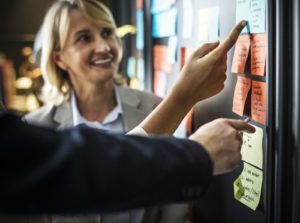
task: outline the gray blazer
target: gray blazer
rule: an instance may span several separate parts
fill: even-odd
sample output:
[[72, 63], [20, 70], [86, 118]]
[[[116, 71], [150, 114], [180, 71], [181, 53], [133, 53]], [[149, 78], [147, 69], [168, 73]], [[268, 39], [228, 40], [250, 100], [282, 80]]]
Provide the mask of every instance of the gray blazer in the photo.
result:
[[[117, 92], [120, 96], [123, 112], [124, 118], [123, 116], [125, 130], [126, 132], [130, 130], [136, 126], [160, 103], [161, 99], [153, 94], [146, 92], [135, 90], [129, 88], [121, 87], [116, 87]], [[73, 127], [73, 123], [72, 110], [70, 101], [67, 101], [62, 104], [58, 106], [51, 105], [47, 105], [34, 112], [29, 114], [24, 117], [24, 120], [29, 123], [34, 124], [45, 126], [57, 129], [62, 129], [69, 128]]]
[[[124, 87], [117, 87], [116, 89], [120, 97], [123, 111], [123, 122], [126, 132], [129, 131], [138, 125], [141, 121], [145, 119], [150, 112], [161, 102], [161, 99], [153, 94]], [[44, 106], [38, 110], [25, 116], [24, 119], [28, 123], [40, 125], [57, 129], [73, 128], [73, 123], [72, 110], [70, 101], [67, 101], [59, 106], [49, 105]], [[187, 204], [173, 204], [171, 205], [163, 205], [163, 206], [147, 208], [144, 213], [142, 223], [184, 223], [187, 210]], [[81, 217], [75, 221], [81, 223], [90, 222], [93, 218], [93, 216], [79, 216]], [[39, 223], [46, 223], [51, 222], [48, 218], [40, 219]], [[18, 223], [24, 223], [19, 221], [18, 221]]]

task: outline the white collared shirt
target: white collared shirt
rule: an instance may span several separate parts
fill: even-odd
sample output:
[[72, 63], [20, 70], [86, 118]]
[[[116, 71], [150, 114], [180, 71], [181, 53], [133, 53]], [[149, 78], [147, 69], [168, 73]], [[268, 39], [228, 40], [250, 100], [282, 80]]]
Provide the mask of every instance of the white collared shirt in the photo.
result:
[[76, 101], [76, 97], [74, 92], [72, 92], [71, 97], [71, 103], [73, 119], [73, 126], [76, 126], [80, 124], [86, 124], [86, 125], [91, 127], [110, 131], [115, 132], [124, 132], [125, 130], [123, 123], [123, 112], [120, 97], [117, 91], [114, 89], [115, 96], [116, 98], [117, 104], [113, 110], [107, 115], [103, 121], [103, 123], [101, 123], [97, 121], [90, 121], [81, 115], [78, 109]]
[[[76, 101], [76, 97], [74, 92], [72, 92], [71, 97], [71, 103], [73, 119], [73, 125], [76, 126], [83, 123], [91, 127], [116, 132], [125, 132], [123, 121], [124, 116], [123, 115], [123, 111], [120, 96], [116, 90], [116, 88], [114, 88], [115, 95], [117, 103], [116, 107], [106, 116], [102, 123], [95, 121], [89, 121], [81, 115], [78, 109]], [[99, 215], [83, 216], [74, 218], [70, 217], [57, 217], [53, 219], [55, 223], [66, 223], [70, 222], [74, 223], [78, 222], [83, 223], [89, 222], [98, 223], [116, 223], [120, 222], [125, 223], [141, 223], [144, 214], [144, 210], [133, 210], [128, 212], [111, 214], [104, 214], [100, 217]], [[127, 134], [134, 135], [147, 136], [147, 133], [140, 127], [138, 126]]]

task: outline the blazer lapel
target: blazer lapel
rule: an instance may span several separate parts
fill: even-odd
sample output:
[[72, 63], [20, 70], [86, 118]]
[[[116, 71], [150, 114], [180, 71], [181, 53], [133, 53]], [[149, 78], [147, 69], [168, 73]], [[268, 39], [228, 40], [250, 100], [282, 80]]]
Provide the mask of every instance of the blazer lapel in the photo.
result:
[[73, 117], [71, 105], [70, 101], [67, 101], [62, 104], [63, 105], [58, 106], [54, 112], [53, 117], [54, 122], [55, 122], [58, 124], [57, 129], [62, 129], [69, 128], [73, 127]]
[[135, 92], [129, 89], [122, 87], [116, 87], [116, 90], [120, 97], [122, 106], [123, 114], [123, 122], [125, 130], [126, 133], [135, 127], [147, 116], [146, 112], [140, 109], [139, 107], [141, 102], [140, 99]]

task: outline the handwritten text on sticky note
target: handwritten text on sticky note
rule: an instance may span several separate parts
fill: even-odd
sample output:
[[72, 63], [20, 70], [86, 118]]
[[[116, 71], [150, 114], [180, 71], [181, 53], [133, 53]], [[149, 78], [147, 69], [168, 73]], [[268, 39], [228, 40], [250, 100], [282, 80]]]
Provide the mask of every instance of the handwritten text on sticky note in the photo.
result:
[[243, 116], [244, 112], [245, 104], [249, 91], [251, 87], [251, 81], [249, 78], [241, 77], [239, 76], [237, 80], [237, 81], [234, 94], [233, 102], [233, 106], [232, 111], [241, 116]]
[[251, 105], [251, 115], [252, 119], [264, 125], [266, 124], [266, 83], [257, 81], [252, 81], [252, 86]]
[[263, 129], [255, 126], [256, 132], [252, 134], [244, 132], [243, 135], [243, 144], [241, 149], [242, 159], [243, 160], [251, 164], [260, 168], [261, 169], [263, 169]]
[[264, 76], [265, 71], [266, 57], [266, 34], [257, 34], [252, 36], [251, 49], [251, 74], [257, 75]]
[[235, 180], [234, 185], [234, 198], [247, 206], [253, 210], [257, 210], [256, 209], [259, 203], [261, 195], [262, 184], [263, 178], [263, 172], [260, 170], [246, 163], [244, 163], [244, 168], [240, 176]]
[[253, 33], [265, 33], [265, 27], [266, 9], [265, 11], [266, 5], [265, 0], [251, 0], [250, 11], [250, 32]]
[[237, 41], [235, 46], [235, 50], [232, 65], [231, 72], [236, 73], [244, 73], [245, 71], [245, 67], [249, 53], [250, 45], [250, 35], [240, 35]]

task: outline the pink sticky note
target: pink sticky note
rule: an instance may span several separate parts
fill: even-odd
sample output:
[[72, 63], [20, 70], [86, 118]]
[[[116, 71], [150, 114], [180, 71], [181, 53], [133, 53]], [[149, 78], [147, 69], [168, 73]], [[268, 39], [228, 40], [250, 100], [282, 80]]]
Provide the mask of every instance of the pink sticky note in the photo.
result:
[[236, 43], [235, 48], [231, 70], [232, 73], [240, 73], [240, 74], [245, 72], [245, 67], [249, 53], [250, 45], [250, 35], [240, 35]]
[[186, 62], [189, 57], [190, 57], [193, 52], [191, 47], [181, 47], [180, 51], [181, 55], [180, 60], [180, 69], [182, 69], [182, 68]]
[[154, 70], [158, 70], [168, 72], [172, 71], [171, 70], [171, 65], [169, 62], [169, 58], [168, 60], [169, 54], [169, 49], [167, 45], [155, 45], [153, 50], [153, 54]]
[[264, 76], [265, 72], [266, 56], [266, 34], [256, 34], [252, 36], [251, 49], [251, 74], [262, 76]]
[[257, 81], [252, 81], [252, 86], [251, 105], [251, 115], [252, 119], [264, 125], [266, 124], [266, 83]]
[[236, 83], [234, 95], [233, 100], [233, 106], [232, 111], [241, 116], [245, 115], [244, 114], [244, 110], [247, 97], [251, 87], [251, 80], [248, 78], [238, 76], [237, 83]]

